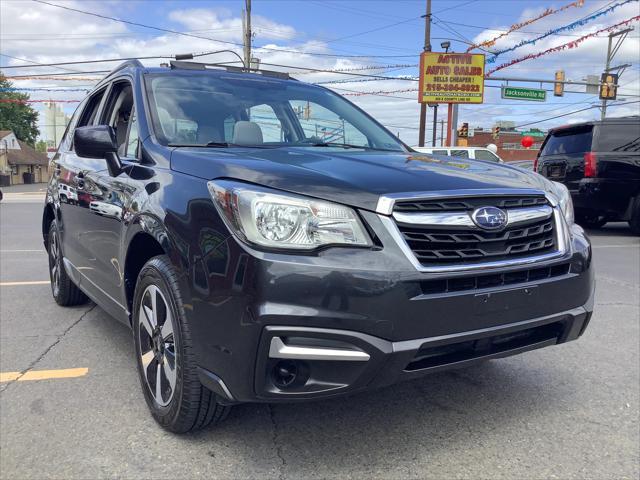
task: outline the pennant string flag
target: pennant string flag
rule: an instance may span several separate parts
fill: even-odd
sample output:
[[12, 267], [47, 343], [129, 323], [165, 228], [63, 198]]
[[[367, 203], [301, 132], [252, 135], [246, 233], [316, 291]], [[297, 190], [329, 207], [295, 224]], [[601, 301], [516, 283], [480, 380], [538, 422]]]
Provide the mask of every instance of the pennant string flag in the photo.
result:
[[539, 15], [523, 22], [514, 24], [506, 31], [493, 38], [471, 46], [466, 51], [466, 53], [474, 49], [478, 49], [484, 47], [491, 47], [495, 45], [496, 41], [510, 34], [511, 33], [529, 25], [541, 19], [554, 14], [562, 12], [570, 8], [577, 7], [582, 7], [584, 4], [584, 0], [577, 0], [573, 2], [557, 9], [552, 9], [548, 8]]
[[503, 64], [489, 71], [484, 77], [489, 77], [492, 73], [522, 62], [528, 60], [538, 58], [547, 54], [568, 49], [572, 49], [578, 47], [581, 43], [590, 38], [596, 37], [599, 33], [610, 32], [618, 28], [640, 20], [640, 15], [638, 15], [614, 25], [588, 34], [565, 44], [550, 48], [541, 52], [530, 54], [513, 60]]
[[607, 15], [623, 5], [633, 2], [638, 3], [640, 0], [627, 0], [614, 5], [602, 11], [579, 20], [567, 25], [550, 30], [543, 34], [535, 38], [527, 40], [524, 40], [514, 46], [499, 51], [491, 52], [493, 56], [487, 60], [487, 63], [494, 63], [499, 55], [504, 53], [513, 51], [525, 45], [534, 44], [540, 40], [563, 31], [571, 31], [586, 24], [591, 21], [601, 16]]

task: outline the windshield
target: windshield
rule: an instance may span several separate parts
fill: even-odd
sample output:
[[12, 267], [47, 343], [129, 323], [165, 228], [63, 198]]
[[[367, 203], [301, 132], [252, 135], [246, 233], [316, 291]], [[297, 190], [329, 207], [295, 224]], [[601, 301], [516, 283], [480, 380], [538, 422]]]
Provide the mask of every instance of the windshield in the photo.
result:
[[150, 101], [152, 121], [157, 138], [164, 145], [186, 145], [220, 147], [269, 147], [296, 146], [376, 149], [383, 150], [406, 151], [401, 143], [367, 115], [338, 95], [319, 87], [291, 81], [228, 73], [192, 73], [173, 72], [146, 75], [146, 87]]

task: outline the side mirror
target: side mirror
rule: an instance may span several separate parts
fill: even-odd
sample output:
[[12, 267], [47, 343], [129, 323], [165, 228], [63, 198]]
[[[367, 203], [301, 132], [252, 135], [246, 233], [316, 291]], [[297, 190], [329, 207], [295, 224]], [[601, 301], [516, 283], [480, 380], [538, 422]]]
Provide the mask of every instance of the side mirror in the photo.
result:
[[118, 176], [122, 170], [122, 164], [117, 153], [118, 148], [115, 131], [111, 126], [105, 125], [97, 125], [95, 126], [86, 126], [76, 128], [74, 132], [74, 150], [79, 157], [94, 158], [102, 158], [106, 160], [109, 172], [111, 176]]

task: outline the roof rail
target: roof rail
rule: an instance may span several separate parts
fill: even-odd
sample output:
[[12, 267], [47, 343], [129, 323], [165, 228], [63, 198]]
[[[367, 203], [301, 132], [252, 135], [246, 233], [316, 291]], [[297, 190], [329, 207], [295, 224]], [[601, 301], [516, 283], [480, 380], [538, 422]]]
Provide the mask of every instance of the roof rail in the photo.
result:
[[129, 67], [138, 67], [142, 68], [143, 64], [137, 59], [130, 59], [125, 61], [112, 70], [105, 78], [107, 78], [113, 75], [119, 71]]
[[258, 69], [251, 68], [247, 69], [243, 67], [239, 67], [216, 63], [207, 63], [170, 60], [171, 69], [198, 70], [205, 70], [209, 68], [215, 68], [224, 69], [230, 72], [259, 74], [265, 76], [283, 79], [292, 79], [287, 72], [282, 72]]

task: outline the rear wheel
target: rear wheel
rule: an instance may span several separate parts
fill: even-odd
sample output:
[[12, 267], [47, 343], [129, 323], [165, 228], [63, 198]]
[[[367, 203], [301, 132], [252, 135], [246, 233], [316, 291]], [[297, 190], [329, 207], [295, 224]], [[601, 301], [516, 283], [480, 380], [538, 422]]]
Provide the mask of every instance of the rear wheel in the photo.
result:
[[185, 315], [176, 274], [167, 257], [162, 255], [153, 258], [146, 263], [139, 274], [134, 297], [133, 330], [138, 369], [144, 396], [154, 418], [161, 426], [170, 431], [180, 433], [196, 430], [221, 421], [227, 416], [230, 407], [219, 404], [216, 395], [204, 387], [199, 380], [191, 336]]
[[56, 302], [62, 306], [70, 306], [79, 305], [85, 303], [88, 299], [84, 293], [76, 286], [66, 272], [64, 267], [62, 254], [60, 246], [60, 236], [57, 221], [53, 220], [51, 223], [47, 240], [47, 246], [49, 265], [49, 269], [52, 294]]

